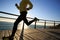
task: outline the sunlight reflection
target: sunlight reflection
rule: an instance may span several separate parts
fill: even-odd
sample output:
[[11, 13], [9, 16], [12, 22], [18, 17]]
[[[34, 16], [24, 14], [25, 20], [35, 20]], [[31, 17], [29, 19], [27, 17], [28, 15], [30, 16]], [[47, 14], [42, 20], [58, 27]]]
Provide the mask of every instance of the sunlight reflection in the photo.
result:
[[[18, 28], [18, 29], [22, 29], [23, 25], [23, 21], [19, 23]], [[28, 27], [24, 22], [24, 29], [28, 29]]]

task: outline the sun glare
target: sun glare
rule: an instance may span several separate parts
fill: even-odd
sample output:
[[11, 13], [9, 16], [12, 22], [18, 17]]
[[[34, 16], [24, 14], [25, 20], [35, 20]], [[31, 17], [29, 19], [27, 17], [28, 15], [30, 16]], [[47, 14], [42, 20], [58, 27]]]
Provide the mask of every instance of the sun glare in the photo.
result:
[[[23, 21], [19, 23], [18, 28], [18, 29], [22, 29], [23, 25]], [[24, 22], [24, 29], [28, 29], [28, 27]]]

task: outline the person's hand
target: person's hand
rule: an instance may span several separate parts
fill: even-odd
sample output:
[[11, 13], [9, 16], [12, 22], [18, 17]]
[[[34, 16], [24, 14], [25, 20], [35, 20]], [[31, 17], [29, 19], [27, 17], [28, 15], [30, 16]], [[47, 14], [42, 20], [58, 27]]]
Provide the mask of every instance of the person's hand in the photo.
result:
[[28, 7], [27, 10], [30, 10]]
[[18, 6], [16, 2], [15, 6]]

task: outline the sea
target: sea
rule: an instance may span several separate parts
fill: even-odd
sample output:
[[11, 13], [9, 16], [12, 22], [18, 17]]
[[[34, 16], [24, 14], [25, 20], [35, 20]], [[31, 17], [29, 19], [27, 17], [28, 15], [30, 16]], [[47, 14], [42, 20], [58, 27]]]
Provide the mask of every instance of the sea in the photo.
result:
[[[0, 21], [0, 30], [12, 30], [13, 28], [14, 23], [12, 22], [8, 22]], [[40, 25], [36, 25], [37, 30], [38, 29], [42, 28], [43, 30], [44, 26]], [[33, 28], [34, 30], [35, 25], [30, 24], [32, 25], [28, 26], [28, 28]], [[48, 28], [48, 26], [45, 27]]]

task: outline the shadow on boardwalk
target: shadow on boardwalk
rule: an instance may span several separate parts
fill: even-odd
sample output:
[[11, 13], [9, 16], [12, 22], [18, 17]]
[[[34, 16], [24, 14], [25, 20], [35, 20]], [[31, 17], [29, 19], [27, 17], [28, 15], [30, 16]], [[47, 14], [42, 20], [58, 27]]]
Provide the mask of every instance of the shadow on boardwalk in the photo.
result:
[[24, 33], [24, 22], [23, 25], [22, 30], [20, 36], [20, 40], [25, 40], [23, 39]]
[[[49, 29], [26, 29], [24, 30], [24, 28], [22, 29], [22, 31], [21, 30], [17, 30], [15, 36], [14, 36], [14, 40], [60, 40], [60, 36], [56, 35], [55, 34], [47, 31], [53, 31], [53, 30], [49, 30]], [[2, 37], [5, 36], [6, 38], [8, 36], [11, 34], [12, 30], [0, 30], [0, 40], [2, 40]], [[57, 29], [57, 31], [60, 30], [60, 29]], [[20, 32], [22, 32], [20, 33]], [[56, 30], [55, 31], [56, 31]]]

